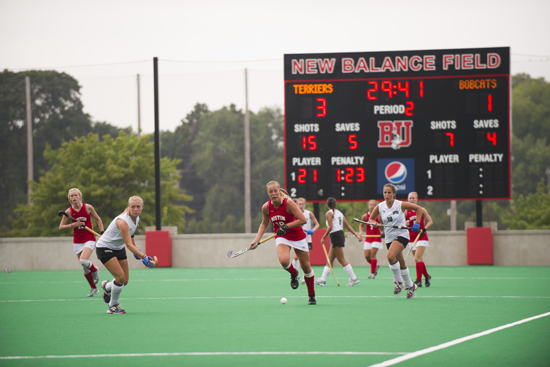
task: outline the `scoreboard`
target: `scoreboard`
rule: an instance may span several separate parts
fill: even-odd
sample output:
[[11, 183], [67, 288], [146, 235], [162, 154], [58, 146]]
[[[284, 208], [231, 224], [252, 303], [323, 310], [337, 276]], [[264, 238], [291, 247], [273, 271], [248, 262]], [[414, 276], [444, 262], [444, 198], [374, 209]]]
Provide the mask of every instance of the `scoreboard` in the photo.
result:
[[510, 48], [488, 48], [377, 52], [304, 54], [286, 54], [284, 58], [285, 74], [285, 187], [292, 198], [303, 197], [312, 202], [323, 202], [331, 196], [340, 201], [360, 201], [382, 198], [383, 184], [392, 183], [397, 187], [397, 198], [406, 198], [409, 192], [416, 191], [421, 200], [511, 199], [510, 154]]

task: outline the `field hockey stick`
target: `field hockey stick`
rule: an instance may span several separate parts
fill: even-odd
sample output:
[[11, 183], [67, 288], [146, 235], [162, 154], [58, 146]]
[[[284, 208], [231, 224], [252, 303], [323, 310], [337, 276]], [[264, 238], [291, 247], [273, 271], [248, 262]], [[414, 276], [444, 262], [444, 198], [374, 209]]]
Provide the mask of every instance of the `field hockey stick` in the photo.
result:
[[[227, 253], [227, 256], [230, 258], [234, 258], [243, 254], [244, 253], [248, 252], [250, 249], [250, 247], [248, 247], [235, 253], [231, 250]], [[275, 237], [276, 236], [276, 232], [268, 237], [260, 241], [255, 245], [258, 246], [263, 243]]]
[[362, 235], [362, 237], [369, 238], [379, 238], [382, 236], [380, 235]]
[[412, 228], [411, 227], [403, 226], [388, 225], [380, 224], [376, 224], [369, 222], [367, 222], [354, 218], [355, 221], [361, 223], [370, 225], [386, 227], [398, 229], [403, 229], [412, 230]]
[[421, 229], [412, 245], [409, 249], [406, 256], [405, 256], [404, 260], [405, 262], [408, 256], [412, 250], [412, 249], [416, 244], [420, 237], [425, 233], [425, 229]]
[[328, 266], [330, 267], [332, 273], [334, 278], [337, 285], [340, 286], [340, 285], [337, 280], [335, 276], [335, 274], [331, 265], [328, 254], [324, 245], [322, 243], [321, 245], [322, 247], [326, 256]]
[[[70, 219], [74, 221], [78, 221], [77, 220], [68, 214], [64, 211], [62, 211], [62, 210], [58, 212], [58, 216], [65, 216]], [[102, 235], [94, 231], [86, 226], [84, 226], [84, 230], [85, 229], [90, 232], [99, 237]]]

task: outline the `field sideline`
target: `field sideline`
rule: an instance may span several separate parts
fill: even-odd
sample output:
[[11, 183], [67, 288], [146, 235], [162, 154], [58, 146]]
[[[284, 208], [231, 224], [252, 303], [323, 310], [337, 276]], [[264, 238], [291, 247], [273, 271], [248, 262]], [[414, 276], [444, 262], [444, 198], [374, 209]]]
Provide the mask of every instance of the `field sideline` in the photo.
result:
[[[550, 267], [503, 267], [481, 266], [457, 267], [429, 267], [433, 286], [420, 288], [415, 299], [407, 300], [404, 293], [394, 296], [390, 270], [382, 267], [376, 279], [367, 279], [369, 267], [353, 267], [361, 282], [353, 287], [345, 287], [348, 280], [342, 268], [337, 266], [334, 271], [342, 286], [338, 287], [330, 277], [326, 287], [316, 287], [317, 305], [308, 307], [305, 283], [296, 290], [290, 289], [288, 273], [279, 268], [184, 268], [132, 269], [130, 283], [123, 291], [120, 304], [128, 313], [124, 315], [108, 315], [100, 294], [92, 298], [85, 297], [89, 290], [81, 271], [23, 271], [0, 274], [0, 366], [134, 366], [276, 366], [371, 366], [460, 366], [469, 365], [500, 366], [548, 366], [550, 362]], [[281, 296], [288, 299], [286, 306], [279, 303]], [[323, 268], [315, 267], [315, 274], [320, 275]], [[102, 271], [99, 276], [105, 280], [108, 272]]]

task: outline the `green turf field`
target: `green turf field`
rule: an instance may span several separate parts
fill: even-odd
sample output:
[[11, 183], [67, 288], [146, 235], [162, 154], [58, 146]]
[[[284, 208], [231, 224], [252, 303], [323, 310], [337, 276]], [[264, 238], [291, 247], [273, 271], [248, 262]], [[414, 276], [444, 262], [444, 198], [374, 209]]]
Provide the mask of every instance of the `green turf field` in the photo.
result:
[[[178, 269], [167, 268], [131, 270], [130, 284], [124, 288], [120, 304], [128, 312], [123, 315], [108, 315], [100, 294], [92, 298], [86, 298], [89, 289], [81, 271], [25, 271], [0, 274], [0, 366], [270, 366], [368, 366], [386, 361], [385, 365], [412, 366], [550, 366], [550, 267], [429, 267], [433, 286], [420, 288], [415, 299], [407, 300], [404, 293], [393, 296], [393, 283], [389, 268], [381, 268], [376, 280], [367, 279], [370, 267], [354, 267], [362, 282], [353, 287], [345, 287], [348, 280], [342, 268], [337, 266], [334, 271], [342, 286], [338, 287], [330, 277], [325, 287], [316, 287], [318, 305], [308, 306], [305, 283], [296, 290], [290, 289], [288, 273], [280, 268], [212, 268]], [[510, 326], [486, 335], [475, 335], [501, 326]], [[288, 299], [286, 306], [279, 303], [281, 296]], [[315, 267], [315, 274], [320, 275], [323, 268]], [[100, 277], [106, 280], [107, 272], [101, 271]], [[393, 360], [400, 357], [409, 358], [403, 361]], [[473, 337], [460, 343], [464, 337]]]

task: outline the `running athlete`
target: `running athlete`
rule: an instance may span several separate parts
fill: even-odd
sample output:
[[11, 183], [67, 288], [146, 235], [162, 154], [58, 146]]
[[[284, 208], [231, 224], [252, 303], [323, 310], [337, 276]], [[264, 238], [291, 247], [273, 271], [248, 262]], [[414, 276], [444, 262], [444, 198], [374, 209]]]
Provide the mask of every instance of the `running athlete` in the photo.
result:
[[[430, 217], [425, 209], [415, 204], [407, 202], [403, 202], [395, 199], [396, 193], [395, 185], [387, 184], [383, 186], [383, 193], [384, 201], [378, 204], [374, 209], [369, 219], [369, 224], [379, 227], [386, 226], [384, 230], [385, 234], [385, 240], [388, 250], [387, 257], [389, 265], [393, 275], [395, 286], [393, 294], [401, 294], [404, 282], [407, 293], [407, 299], [412, 299], [418, 286], [411, 281], [409, 271], [405, 263], [402, 252], [406, 247], [409, 242], [409, 230], [393, 228], [390, 226], [405, 226], [405, 216], [404, 212], [406, 209], [415, 210], [419, 216], [427, 216], [430, 221]], [[418, 232], [420, 228], [419, 224], [415, 223], [412, 228], [413, 232]], [[375, 220], [380, 214], [382, 224], [376, 223]]]
[[[422, 217], [419, 223], [421, 232], [417, 233], [410, 231], [410, 240], [409, 247], [415, 241], [417, 236], [420, 236], [415, 245], [411, 250], [415, 258], [416, 268], [416, 280], [414, 281], [418, 287], [422, 287], [422, 275], [424, 275], [426, 288], [431, 286], [431, 276], [428, 274], [425, 263], [423, 261], [423, 254], [425, 250], [429, 245], [428, 236], [426, 232], [427, 228], [433, 224], [429, 215], [427, 215], [428, 223], [424, 225], [424, 217]], [[417, 217], [417, 213], [412, 210], [407, 210], [406, 217], [406, 225], [409, 226], [413, 225], [416, 221]], [[408, 202], [415, 204], [418, 202], [418, 195], [415, 191], [408, 194]]]
[[268, 227], [270, 221], [273, 223], [274, 231], [277, 235], [275, 241], [278, 258], [281, 265], [291, 276], [291, 285], [292, 289], [297, 289], [299, 285], [299, 271], [292, 265], [290, 257], [290, 250], [294, 249], [304, 273], [305, 282], [308, 290], [308, 305], [315, 305], [316, 301], [314, 287], [314, 273], [310, 265], [308, 244], [306, 240], [306, 235], [300, 226], [306, 223], [306, 218], [297, 205], [285, 192], [276, 181], [271, 181], [266, 184], [267, 192], [270, 198], [262, 207], [262, 211], [263, 217], [256, 236], [249, 247], [252, 250], [256, 249], [258, 243]]
[[[350, 280], [347, 286], [353, 286], [359, 283], [359, 280], [353, 271], [352, 266], [346, 260], [344, 255], [343, 248], [345, 245], [345, 238], [343, 230], [344, 226], [358, 238], [359, 242], [362, 242], [362, 237], [358, 235], [348, 223], [342, 213], [336, 209], [336, 200], [330, 196], [327, 200], [327, 208], [329, 209], [325, 214], [327, 229], [321, 240], [322, 247], [325, 245], [325, 239], [330, 232], [331, 247], [328, 255], [331, 266], [336, 258], [343, 267], [343, 268], [350, 278]], [[328, 262], [324, 267], [322, 277], [314, 283], [325, 287], [327, 278], [331, 272]]]
[[[306, 209], [306, 199], [302, 198], [298, 198], [296, 201], [298, 207], [304, 215], [306, 219], [306, 223], [302, 227], [302, 228], [306, 234], [306, 240], [308, 243], [308, 247], [311, 252], [312, 248], [312, 235], [320, 226], [314, 214], [310, 211]], [[298, 271], [299, 267], [299, 261], [295, 251], [294, 254], [293, 261], [293, 265]], [[303, 276], [300, 278], [303, 285], [305, 281]]]
[[96, 246], [96, 239], [94, 234], [85, 229], [86, 227], [93, 230], [92, 217], [94, 218], [102, 234], [104, 229], [102, 221], [92, 206], [82, 202], [82, 194], [80, 190], [76, 188], [71, 188], [68, 193], [69, 202], [72, 204], [65, 212], [77, 220], [67, 224], [68, 217], [63, 216], [59, 227], [60, 230], [73, 228], [73, 246], [74, 252], [79, 260], [84, 272], [84, 276], [90, 285], [91, 289], [87, 297], [92, 297], [98, 293], [97, 284], [99, 280], [99, 271], [89, 259]]
[[[371, 266], [371, 273], [368, 277], [368, 279], [374, 279], [378, 272], [379, 267], [376, 256], [378, 250], [382, 248], [381, 236], [381, 232], [379, 228], [371, 225], [365, 225], [366, 228], [365, 233], [366, 235], [364, 245], [364, 255], [366, 260]], [[373, 210], [379, 202], [371, 199], [368, 203], [369, 212], [363, 215], [361, 220], [367, 223]], [[359, 236], [362, 236], [363, 230], [363, 223], [359, 223]], [[376, 222], [380, 223], [377, 217]]]
[[104, 291], [103, 296], [103, 301], [110, 304], [106, 314], [124, 314], [127, 312], [121, 308], [119, 302], [120, 295], [124, 286], [128, 284], [129, 280], [129, 269], [125, 246], [148, 267], [154, 267], [153, 259], [142, 253], [135, 244], [134, 235], [139, 223], [139, 216], [143, 209], [143, 200], [138, 196], [133, 196], [129, 198], [127, 209], [112, 221], [105, 232], [98, 241], [96, 254], [98, 258], [104, 265], [114, 278], [112, 281], [105, 280], [100, 284]]

